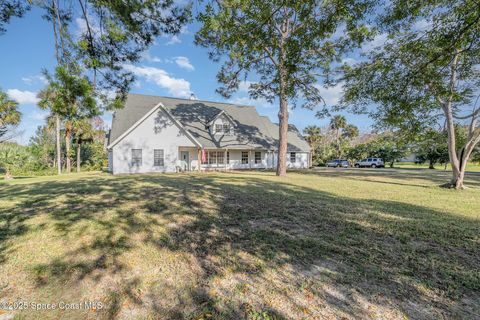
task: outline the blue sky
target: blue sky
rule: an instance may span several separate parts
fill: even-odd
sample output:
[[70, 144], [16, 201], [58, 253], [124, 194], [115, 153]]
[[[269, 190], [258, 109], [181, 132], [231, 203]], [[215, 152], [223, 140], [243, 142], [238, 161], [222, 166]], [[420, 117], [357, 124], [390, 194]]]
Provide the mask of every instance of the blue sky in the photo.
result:
[[[136, 74], [138, 80], [132, 88], [131, 92], [153, 95], [180, 97], [188, 97], [192, 91], [200, 100], [223, 101], [256, 106], [258, 113], [269, 116], [272, 121], [278, 122], [278, 107], [261, 100], [251, 100], [248, 96], [247, 85], [241, 85], [239, 92], [227, 101], [214, 91], [219, 86], [215, 77], [220, 65], [208, 59], [207, 50], [196, 46], [193, 42], [194, 34], [199, 26], [195, 24], [189, 24], [179, 36], [159, 37], [140, 62], [127, 67]], [[0, 36], [0, 87], [20, 103], [20, 109], [23, 115], [21, 124], [17, 130], [21, 133], [16, 140], [26, 145], [37, 127], [43, 124], [47, 113], [36, 106], [36, 94], [44, 85], [44, 80], [41, 76], [42, 69], [53, 70], [55, 65], [54, 48], [51, 25], [41, 18], [42, 11], [34, 9], [21, 19], [14, 19], [7, 27], [7, 32]], [[298, 108], [290, 112], [290, 122], [301, 130], [308, 125], [326, 125], [329, 119], [315, 119], [315, 111]], [[345, 114], [348, 121], [359, 127], [361, 131], [369, 131], [372, 121], [365, 116]], [[341, 95], [341, 86], [323, 90], [322, 94], [328, 103], [334, 103]], [[109, 126], [112, 116], [106, 113], [103, 118]], [[358, 60], [358, 54], [353, 54], [346, 59]], [[378, 38], [373, 41], [377, 43], [383, 39]]]

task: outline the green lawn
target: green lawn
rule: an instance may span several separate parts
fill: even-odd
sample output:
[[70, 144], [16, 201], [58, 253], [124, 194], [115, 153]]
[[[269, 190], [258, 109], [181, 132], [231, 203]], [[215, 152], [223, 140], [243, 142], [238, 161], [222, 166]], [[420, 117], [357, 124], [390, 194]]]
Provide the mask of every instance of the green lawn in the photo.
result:
[[[428, 167], [429, 167], [427, 163], [421, 164], [416, 164], [412, 162], [397, 162], [393, 165], [397, 168], [408, 169], [427, 169], [428, 171]], [[468, 163], [466, 167], [466, 171], [475, 172], [480, 172], [480, 164], [476, 163]], [[445, 165], [437, 164], [434, 166], [436, 171], [437, 170], [445, 170]], [[447, 170], [451, 171], [451, 167], [448, 163], [447, 168]]]
[[440, 171], [406, 170], [321, 169], [302, 173], [291, 173], [285, 178], [259, 172], [114, 176], [97, 173], [21, 179], [0, 183], [0, 303], [17, 300], [40, 303], [101, 301], [105, 307], [97, 310], [26, 310], [13, 312], [18, 319], [244, 319], [406, 319], [479, 319], [480, 310], [480, 174], [467, 176], [468, 190], [460, 191], [438, 188], [450, 175]]

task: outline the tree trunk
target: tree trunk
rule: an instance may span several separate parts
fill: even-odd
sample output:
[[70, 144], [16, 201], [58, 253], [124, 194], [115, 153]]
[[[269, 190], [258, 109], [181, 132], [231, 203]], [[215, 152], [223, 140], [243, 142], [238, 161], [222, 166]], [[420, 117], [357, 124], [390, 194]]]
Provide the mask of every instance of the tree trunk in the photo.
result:
[[449, 156], [452, 169], [452, 178], [450, 184], [447, 186], [453, 187], [457, 189], [462, 189], [463, 187], [464, 167], [462, 170], [461, 161], [458, 159], [456, 151], [456, 142], [455, 129], [452, 108], [453, 95], [454, 93], [457, 80], [457, 67], [459, 55], [459, 51], [457, 50], [451, 65], [450, 84], [450, 96], [446, 102], [444, 103], [442, 107], [446, 117], [447, 140]]
[[286, 168], [287, 146], [288, 122], [288, 103], [286, 97], [281, 97], [280, 102], [280, 110], [278, 115], [279, 117], [279, 142], [278, 159], [276, 175], [279, 176], [286, 176]]
[[76, 164], [78, 174], [80, 171], [81, 173], [81, 144], [77, 141], [77, 151]]
[[66, 172], [69, 173], [71, 172], [71, 161], [70, 157], [71, 143], [71, 131], [67, 128], [66, 127], [65, 134], [66, 152]]
[[13, 177], [9, 169], [7, 167], [4, 178], [6, 180], [13, 180]]
[[390, 164], [390, 168], [393, 168], [394, 166], [394, 161], [391, 161]]
[[434, 166], [434, 161], [430, 160], [429, 161], [429, 169], [435, 169]]
[[55, 125], [56, 135], [56, 156], [57, 172], [59, 176], [62, 172], [61, 171], [62, 162], [61, 161], [61, 154], [60, 135], [60, 119], [58, 115], [55, 115], [55, 119], [56, 123]]

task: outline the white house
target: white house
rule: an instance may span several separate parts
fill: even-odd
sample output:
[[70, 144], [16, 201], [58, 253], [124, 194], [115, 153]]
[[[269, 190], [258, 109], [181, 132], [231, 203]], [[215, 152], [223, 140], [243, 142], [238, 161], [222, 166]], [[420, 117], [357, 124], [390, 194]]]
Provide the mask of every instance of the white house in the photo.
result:
[[[125, 173], [168, 172], [202, 170], [261, 169], [275, 168], [277, 163], [278, 137], [278, 125], [273, 123], [266, 117], [259, 115], [254, 107], [212, 102], [130, 94], [127, 99], [125, 107], [115, 112], [108, 141], [109, 171], [115, 174]], [[310, 147], [295, 127], [291, 126], [288, 133], [287, 164], [289, 168], [308, 168], [310, 164]]]

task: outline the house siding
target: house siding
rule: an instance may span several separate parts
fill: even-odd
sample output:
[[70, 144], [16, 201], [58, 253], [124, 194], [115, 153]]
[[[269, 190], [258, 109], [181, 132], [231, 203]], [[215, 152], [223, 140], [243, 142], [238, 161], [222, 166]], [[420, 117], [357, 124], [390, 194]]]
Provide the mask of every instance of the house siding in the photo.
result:
[[[163, 111], [159, 109], [148, 117], [128, 134], [112, 148], [111, 152], [110, 163], [111, 169], [114, 174], [125, 173], [171, 172], [175, 172], [179, 164], [180, 152], [179, 146], [188, 147], [195, 147], [194, 143], [185, 135], [185, 132], [175, 125], [168, 115]], [[164, 149], [164, 167], [158, 167], [154, 166], [154, 149]], [[138, 166], [132, 164], [131, 153], [131, 149], [142, 149], [142, 164]], [[194, 156], [190, 153], [191, 160]]]

